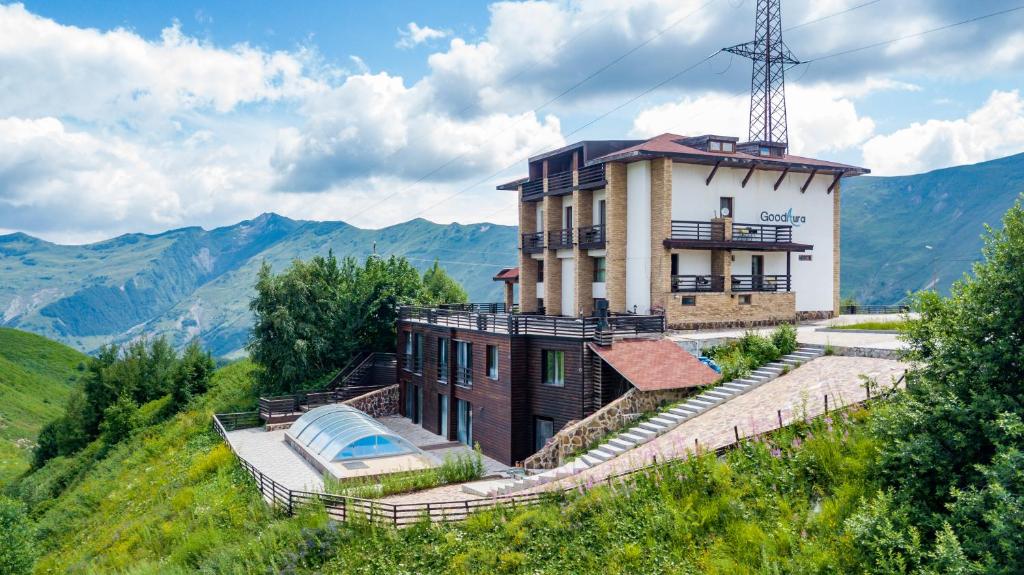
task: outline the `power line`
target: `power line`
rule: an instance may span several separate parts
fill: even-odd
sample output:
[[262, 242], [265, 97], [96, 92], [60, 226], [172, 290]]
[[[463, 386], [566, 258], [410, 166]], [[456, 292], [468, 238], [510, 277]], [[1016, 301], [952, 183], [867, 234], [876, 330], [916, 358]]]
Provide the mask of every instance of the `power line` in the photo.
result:
[[[542, 104], [533, 108], [530, 112], [535, 116], [541, 110], [562, 98], [642, 48], [646, 46], [698, 12], [717, 1], [718, 0], [707, 0], [704, 4], [674, 21], [651, 37], [636, 45], [604, 65]], [[466, 156], [469, 152], [463, 152], [431, 170], [403, 189], [391, 193], [353, 215], [347, 217], [351, 220], [356, 218], [399, 194], [409, 191], [415, 186], [441, 170], [447, 167]], [[515, 126], [525, 120], [522, 116], [515, 124]]]
[[946, 30], [966, 24], [975, 22], [998, 16], [1004, 15], [1024, 9], [1024, 5], [1020, 5], [1015, 7], [974, 17], [927, 30], [910, 34], [895, 38], [866, 45], [859, 47], [840, 51], [803, 61], [801, 64], [807, 64], [850, 54], [895, 43], [900, 41], [919, 37], [933, 33]]
[[872, 0], [835, 13], [803, 22], [787, 28], [783, 28], [783, 32], [786, 32], [810, 25], [838, 16], [851, 12], [855, 10], [881, 2], [883, 0]]

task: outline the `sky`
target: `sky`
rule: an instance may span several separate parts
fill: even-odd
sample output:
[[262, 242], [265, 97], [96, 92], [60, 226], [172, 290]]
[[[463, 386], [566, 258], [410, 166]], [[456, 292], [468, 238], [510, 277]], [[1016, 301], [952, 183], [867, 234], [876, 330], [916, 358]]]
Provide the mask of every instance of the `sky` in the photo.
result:
[[[495, 190], [496, 185], [525, 175], [527, 157], [581, 139], [645, 138], [663, 133], [747, 135], [751, 63], [718, 50], [753, 38], [755, 0], [573, 0], [487, 3], [458, 0], [353, 2], [205, 1], [171, 2], [60, 1], [0, 2], [0, 233], [20, 231], [57, 243], [88, 243], [131, 232], [155, 233], [183, 226], [218, 227], [272, 212], [297, 219], [342, 220], [361, 227], [381, 227], [420, 217], [439, 222], [517, 222], [515, 192]], [[1024, 152], [1024, 9], [1020, 0], [782, 0], [784, 40], [802, 64], [786, 71], [790, 153], [862, 165], [877, 175], [911, 174]], [[996, 15], [942, 29], [948, 25], [992, 14]]]

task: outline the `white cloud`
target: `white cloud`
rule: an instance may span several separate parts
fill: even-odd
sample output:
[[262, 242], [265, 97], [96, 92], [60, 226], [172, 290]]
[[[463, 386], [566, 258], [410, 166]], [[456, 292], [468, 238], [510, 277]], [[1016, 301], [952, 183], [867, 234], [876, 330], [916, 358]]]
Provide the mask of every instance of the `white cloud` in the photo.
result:
[[[847, 149], [858, 145], [873, 135], [874, 123], [871, 118], [860, 116], [852, 99], [845, 96], [843, 89], [829, 85], [805, 86], [793, 84], [787, 88], [787, 104], [790, 111], [789, 118], [790, 150], [793, 154], [813, 155]], [[632, 135], [639, 137], [647, 137], [666, 132], [694, 135], [710, 133], [746, 138], [748, 127], [749, 96], [713, 92], [652, 107], [641, 111], [634, 120]]]
[[975, 163], [1024, 151], [1024, 101], [1017, 90], [1009, 92], [995, 91], [981, 107], [963, 118], [952, 120], [930, 120], [912, 125], [889, 134], [875, 136], [863, 145], [864, 162], [878, 175], [898, 175], [915, 173], [962, 164]]
[[432, 40], [444, 38], [450, 35], [451, 31], [434, 29], [428, 26], [420, 26], [415, 22], [408, 22], [406, 29], [399, 29], [398, 31], [400, 38], [396, 43], [396, 47], [408, 49]]

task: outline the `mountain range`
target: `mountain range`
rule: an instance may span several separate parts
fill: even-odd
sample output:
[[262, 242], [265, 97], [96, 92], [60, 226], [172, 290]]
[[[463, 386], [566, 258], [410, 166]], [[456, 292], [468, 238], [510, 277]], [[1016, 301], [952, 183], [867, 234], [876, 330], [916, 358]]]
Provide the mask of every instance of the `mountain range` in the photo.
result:
[[[422, 270], [436, 259], [466, 288], [472, 301], [498, 301], [502, 288], [490, 279], [498, 269], [516, 264], [517, 227], [486, 223], [443, 225], [419, 219], [376, 230], [358, 228], [342, 222], [298, 221], [274, 214], [264, 214], [254, 219], [209, 231], [193, 226], [157, 234], [129, 234], [89, 245], [58, 245], [21, 233], [0, 236], [0, 325], [24, 329], [55, 339], [87, 352], [108, 341], [125, 341], [143, 335], [166, 335], [178, 346], [198, 335], [217, 356], [239, 355], [246, 341], [251, 320], [248, 305], [257, 271], [264, 260], [280, 272], [295, 258], [305, 259], [332, 250], [337, 256], [402, 255]], [[977, 164], [900, 177], [860, 177], [844, 181], [842, 215], [842, 293], [864, 303], [895, 303], [909, 292], [935, 286], [944, 289], [967, 270], [979, 254], [983, 224], [996, 224], [1024, 188], [1024, 158], [1023, 154]]]

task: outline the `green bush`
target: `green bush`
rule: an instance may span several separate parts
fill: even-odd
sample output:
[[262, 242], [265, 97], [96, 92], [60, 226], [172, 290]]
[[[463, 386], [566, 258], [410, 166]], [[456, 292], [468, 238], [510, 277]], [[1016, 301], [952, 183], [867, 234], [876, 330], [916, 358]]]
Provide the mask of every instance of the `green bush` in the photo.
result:
[[793, 353], [798, 348], [797, 337], [797, 330], [792, 324], [782, 324], [773, 332], [771, 338], [773, 343], [781, 355], [787, 355]]
[[30, 573], [34, 562], [35, 551], [34, 544], [34, 535], [23, 503], [0, 495], [0, 573], [12, 575], [20, 575]]
[[482, 477], [485, 472], [482, 455], [478, 444], [472, 453], [459, 453], [453, 456], [446, 455], [442, 465], [437, 471], [442, 484], [467, 482]]

